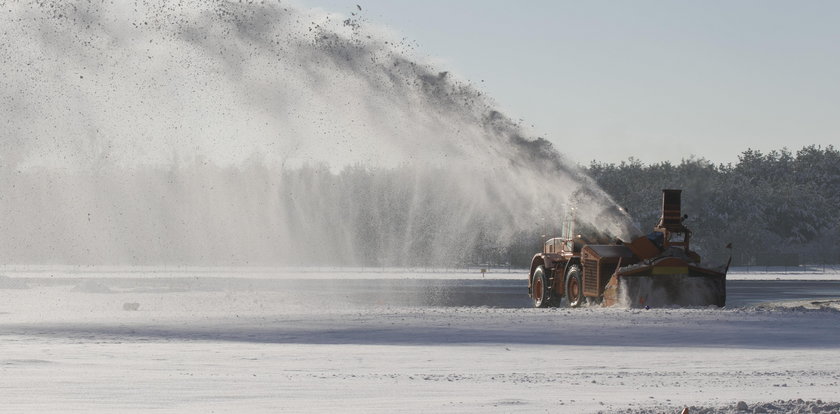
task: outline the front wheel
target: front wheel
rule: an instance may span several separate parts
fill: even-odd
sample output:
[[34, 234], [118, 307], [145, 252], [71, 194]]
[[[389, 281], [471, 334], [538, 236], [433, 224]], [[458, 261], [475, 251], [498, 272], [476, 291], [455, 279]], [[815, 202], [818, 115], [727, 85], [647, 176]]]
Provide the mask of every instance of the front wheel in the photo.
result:
[[540, 265], [534, 271], [532, 282], [532, 297], [535, 308], [545, 308], [553, 305], [553, 302], [551, 298], [551, 293], [549, 288], [548, 279], [544, 266]]
[[573, 265], [569, 267], [566, 276], [566, 293], [568, 306], [574, 308], [581, 306], [583, 304], [584, 300], [580, 267], [577, 265]]

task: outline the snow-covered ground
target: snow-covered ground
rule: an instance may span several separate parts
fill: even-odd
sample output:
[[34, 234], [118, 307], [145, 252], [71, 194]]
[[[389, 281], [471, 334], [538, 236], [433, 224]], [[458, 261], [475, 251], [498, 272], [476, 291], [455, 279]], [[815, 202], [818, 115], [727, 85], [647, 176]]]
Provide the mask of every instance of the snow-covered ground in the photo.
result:
[[[420, 279], [424, 280], [447, 279], [471, 280], [486, 279], [508, 279], [525, 278], [528, 273], [528, 269], [484, 267], [485, 272], [481, 272], [482, 267], [452, 268], [358, 267], [211, 267], [187, 266], [58, 266], [6, 265], [0, 267], [0, 274], [16, 278], [77, 278], [84, 277], [132, 279], [136, 278], [199, 277], [288, 279]], [[804, 265], [795, 267], [771, 266], [730, 267], [728, 275], [728, 280], [840, 280], [840, 265]]]
[[[732, 309], [506, 309], [486, 307], [402, 306], [376, 299], [378, 294], [396, 296], [406, 294], [383, 281], [359, 285], [354, 289], [372, 289], [369, 302], [359, 302], [358, 292], [343, 294], [334, 272], [311, 273], [278, 286], [257, 283], [237, 271], [193, 269], [162, 274], [147, 270], [119, 271], [34, 272], [8, 269], [0, 281], [0, 394], [5, 412], [157, 411], [162, 412], [469, 412], [614, 412], [618, 410], [691, 406], [720, 407], [801, 399], [803, 409], [813, 400], [840, 401], [840, 311], [835, 300], [784, 303]], [[356, 273], [359, 279], [399, 278], [405, 274], [376, 272]]]
[[840, 266], [834, 265], [804, 265], [802, 266], [793, 266], [789, 267], [779, 266], [774, 267], [768, 266], [734, 267], [730, 269], [727, 278], [730, 280], [840, 280]]

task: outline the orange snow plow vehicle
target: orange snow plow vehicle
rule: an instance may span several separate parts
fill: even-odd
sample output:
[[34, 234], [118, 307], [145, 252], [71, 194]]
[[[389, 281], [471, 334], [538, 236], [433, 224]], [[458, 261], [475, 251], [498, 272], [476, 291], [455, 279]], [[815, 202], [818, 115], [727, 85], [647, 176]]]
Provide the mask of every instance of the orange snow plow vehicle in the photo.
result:
[[691, 232], [682, 222], [688, 216], [681, 216], [681, 190], [663, 190], [661, 219], [652, 233], [636, 238], [628, 243], [618, 239], [610, 241], [588, 239], [574, 232], [575, 224], [573, 219], [564, 220], [560, 237], [548, 239], [545, 243], [542, 252], [535, 255], [531, 262], [529, 278], [529, 293], [536, 308], [559, 306], [564, 298], [567, 307], [578, 307], [585, 303], [599, 303], [606, 306], [644, 307], [675, 306], [724, 306], [726, 299], [726, 275], [732, 258], [724, 265], [715, 268], [702, 265], [700, 256], [690, 249]]

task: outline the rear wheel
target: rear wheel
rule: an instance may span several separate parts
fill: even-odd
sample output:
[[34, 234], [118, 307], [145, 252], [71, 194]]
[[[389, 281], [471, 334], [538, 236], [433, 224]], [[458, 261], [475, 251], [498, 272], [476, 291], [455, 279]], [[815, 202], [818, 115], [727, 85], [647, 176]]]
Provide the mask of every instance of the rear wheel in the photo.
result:
[[566, 289], [567, 305], [570, 307], [580, 307], [584, 302], [580, 267], [577, 265], [571, 265], [567, 271], [566, 278]]
[[549, 287], [549, 281], [544, 266], [541, 265], [536, 268], [533, 275], [532, 286], [532, 297], [535, 308], [543, 308], [551, 306], [556, 306], [554, 301], [551, 297], [551, 293]]

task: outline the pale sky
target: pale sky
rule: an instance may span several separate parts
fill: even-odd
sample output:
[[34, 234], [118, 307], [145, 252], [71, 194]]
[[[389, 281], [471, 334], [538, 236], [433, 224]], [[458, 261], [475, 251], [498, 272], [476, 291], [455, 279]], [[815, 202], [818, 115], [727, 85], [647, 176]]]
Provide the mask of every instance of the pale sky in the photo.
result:
[[748, 148], [766, 151], [786, 147], [796, 149], [809, 144], [840, 146], [840, 2], [832, 1], [542, 1], [490, 1], [298, 0], [299, 4], [348, 15], [360, 4], [362, 17], [372, 23], [384, 25], [418, 44], [417, 56], [435, 61], [441, 70], [449, 70], [487, 92], [511, 118], [522, 119], [534, 135], [546, 137], [570, 158], [587, 165], [592, 159], [615, 163], [633, 156], [645, 162], [676, 161], [695, 155], [716, 162], [735, 162], [739, 153]]

